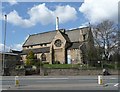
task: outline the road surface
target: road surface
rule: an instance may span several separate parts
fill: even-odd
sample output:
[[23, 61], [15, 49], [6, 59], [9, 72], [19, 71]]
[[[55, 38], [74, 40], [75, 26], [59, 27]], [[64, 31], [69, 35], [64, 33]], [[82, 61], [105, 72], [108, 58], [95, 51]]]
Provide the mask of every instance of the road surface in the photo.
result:
[[103, 85], [99, 85], [98, 82], [98, 76], [21, 76], [19, 77], [20, 85], [21, 86], [15, 87], [15, 76], [3, 76], [1, 82], [2, 82], [2, 86], [3, 90], [118, 90], [118, 76], [103, 76], [103, 83], [104, 83]]

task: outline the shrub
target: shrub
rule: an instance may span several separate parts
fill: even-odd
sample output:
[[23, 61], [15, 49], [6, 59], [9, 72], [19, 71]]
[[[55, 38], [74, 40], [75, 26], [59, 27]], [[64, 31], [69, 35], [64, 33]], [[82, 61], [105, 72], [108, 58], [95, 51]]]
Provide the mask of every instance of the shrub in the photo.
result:
[[43, 64], [49, 64], [49, 62], [43, 62]]
[[60, 64], [60, 61], [54, 61], [53, 64]]
[[36, 67], [43, 66], [43, 62], [39, 61], [35, 63], [35, 65]]
[[113, 64], [104, 64], [104, 68], [113, 69], [115, 68], [115, 65]]
[[46, 72], [44, 72], [44, 76], [47, 76], [49, 74]]

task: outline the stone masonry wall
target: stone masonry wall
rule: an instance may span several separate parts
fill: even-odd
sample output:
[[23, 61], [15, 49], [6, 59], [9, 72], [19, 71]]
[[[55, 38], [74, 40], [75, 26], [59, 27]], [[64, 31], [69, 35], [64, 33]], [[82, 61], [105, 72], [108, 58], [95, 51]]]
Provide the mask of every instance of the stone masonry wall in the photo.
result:
[[[83, 75], [98, 75], [102, 74], [102, 70], [88, 70], [74, 69], [41, 69], [41, 74], [39, 75], [43, 75], [44, 77], [44, 75], [49, 76], [58, 76], [62, 75], [66, 76], [70, 76]], [[118, 75], [118, 70], [108, 70], [110, 74], [114, 75]]]

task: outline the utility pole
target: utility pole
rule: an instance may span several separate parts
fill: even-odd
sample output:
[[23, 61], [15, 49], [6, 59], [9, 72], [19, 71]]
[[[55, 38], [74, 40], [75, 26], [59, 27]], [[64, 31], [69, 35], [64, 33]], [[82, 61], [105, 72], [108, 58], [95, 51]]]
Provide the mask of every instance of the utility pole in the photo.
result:
[[6, 66], [5, 55], [5, 51], [6, 39], [6, 32], [7, 20], [7, 15], [5, 15], [5, 20], [4, 33], [4, 43], [3, 56], [3, 75], [6, 75], [6, 70], [5, 72]]

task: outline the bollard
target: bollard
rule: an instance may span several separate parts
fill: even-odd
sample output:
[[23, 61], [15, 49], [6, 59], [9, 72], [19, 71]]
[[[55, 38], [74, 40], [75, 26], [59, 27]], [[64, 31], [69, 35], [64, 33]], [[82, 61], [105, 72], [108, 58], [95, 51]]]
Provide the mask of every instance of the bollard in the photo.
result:
[[101, 85], [103, 84], [103, 78], [100, 74], [98, 77], [98, 84]]
[[19, 86], [19, 81], [18, 76], [15, 76], [15, 86]]

